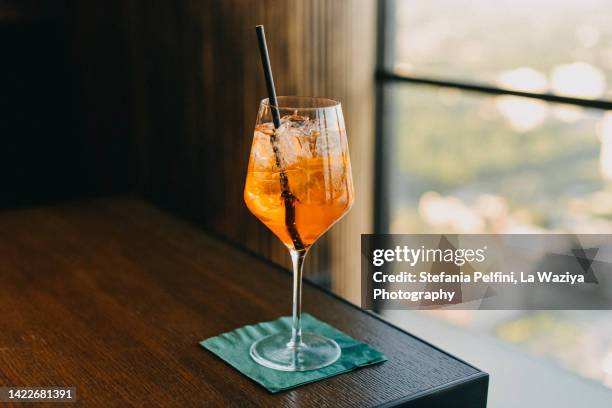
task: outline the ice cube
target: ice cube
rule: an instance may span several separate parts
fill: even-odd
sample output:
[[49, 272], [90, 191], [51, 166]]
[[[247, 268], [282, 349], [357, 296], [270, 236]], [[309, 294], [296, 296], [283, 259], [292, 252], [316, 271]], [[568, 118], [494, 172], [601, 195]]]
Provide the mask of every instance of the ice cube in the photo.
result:
[[289, 133], [296, 136], [310, 136], [313, 132], [318, 130], [317, 121], [309, 118], [305, 116], [295, 114], [293, 115], [288, 115], [284, 116], [281, 120], [281, 125], [278, 130], [279, 132], [284, 133]]
[[331, 155], [335, 156], [337, 155], [341, 155], [342, 151], [342, 146], [340, 140], [342, 136], [337, 130], [329, 130], [323, 129], [321, 134], [316, 140], [316, 146], [317, 154], [323, 157]]
[[284, 116], [281, 120], [281, 125], [276, 132], [281, 160], [285, 166], [294, 164], [301, 159], [311, 157], [316, 154], [316, 138], [318, 134], [317, 123], [306, 116], [294, 115]]
[[270, 168], [274, 165], [275, 159], [270, 137], [273, 133], [273, 126], [265, 126], [269, 124], [264, 124], [257, 127], [254, 133], [254, 137], [251, 152], [253, 163], [255, 170], [264, 170]]

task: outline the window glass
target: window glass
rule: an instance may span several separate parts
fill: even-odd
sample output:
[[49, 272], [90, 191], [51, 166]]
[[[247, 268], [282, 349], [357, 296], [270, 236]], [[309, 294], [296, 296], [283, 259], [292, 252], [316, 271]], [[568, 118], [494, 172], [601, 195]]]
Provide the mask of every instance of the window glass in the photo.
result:
[[485, 83], [518, 90], [537, 92], [552, 92], [560, 95], [594, 99], [612, 99], [612, 8], [609, 0], [442, 0], [418, 1], [398, 0], [396, 4], [395, 69], [404, 74]]
[[581, 233], [612, 233], [612, 112], [550, 103], [540, 100], [510, 96], [492, 96], [453, 89], [405, 84], [388, 85], [388, 103], [391, 113], [389, 150], [390, 233], [523, 233], [553, 231]]
[[[612, 233], [612, 112], [549, 103], [544, 101], [510, 96], [491, 96], [454, 89], [406, 84], [386, 85], [387, 102], [390, 110], [388, 159], [390, 233], [533, 233], [551, 231], [585, 233]], [[521, 348], [527, 353], [537, 355], [582, 376], [595, 380], [612, 388], [612, 328], [609, 311], [469, 311], [420, 312], [450, 324]], [[404, 327], [403, 315], [390, 313], [391, 320]]]

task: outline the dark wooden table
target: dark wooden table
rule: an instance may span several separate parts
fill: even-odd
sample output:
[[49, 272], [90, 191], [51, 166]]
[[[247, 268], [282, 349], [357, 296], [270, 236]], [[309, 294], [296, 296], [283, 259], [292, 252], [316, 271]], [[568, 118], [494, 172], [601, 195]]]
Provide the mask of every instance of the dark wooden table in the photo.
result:
[[305, 311], [382, 350], [389, 358], [388, 362], [273, 395], [198, 345], [198, 341], [246, 324], [273, 319], [290, 312], [291, 277], [287, 272], [208, 235], [142, 201], [130, 198], [97, 200], [68, 205], [0, 212], [0, 386], [76, 386], [78, 405], [90, 407], [161, 406], [365, 406], [406, 404], [417, 407], [485, 407], [488, 375], [312, 285], [304, 285]]

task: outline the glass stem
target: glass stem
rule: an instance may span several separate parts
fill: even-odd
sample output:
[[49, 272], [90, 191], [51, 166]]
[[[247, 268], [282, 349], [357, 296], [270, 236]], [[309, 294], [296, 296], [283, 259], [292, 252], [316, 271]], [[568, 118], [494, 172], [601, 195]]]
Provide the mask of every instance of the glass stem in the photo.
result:
[[302, 274], [304, 261], [308, 250], [304, 249], [298, 250], [293, 249], [290, 250], [293, 266], [293, 296], [292, 319], [292, 336], [288, 347], [294, 347], [298, 346], [302, 343], [301, 318], [301, 307], [302, 285]]

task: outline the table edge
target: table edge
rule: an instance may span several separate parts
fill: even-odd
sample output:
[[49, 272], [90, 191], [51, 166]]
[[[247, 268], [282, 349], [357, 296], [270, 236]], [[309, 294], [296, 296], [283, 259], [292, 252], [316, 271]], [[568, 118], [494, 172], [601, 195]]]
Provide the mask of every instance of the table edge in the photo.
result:
[[[388, 408], [402, 406], [411, 402], [415, 402], [421, 398], [427, 397], [433, 394], [440, 393], [446, 391], [451, 391], [466, 385], [478, 386], [480, 381], [485, 388], [485, 393], [481, 402], [481, 406], [484, 408], [487, 404], [489, 376], [487, 373], [480, 371], [467, 377], [455, 380], [448, 383], [444, 384], [420, 391], [411, 395], [399, 398], [376, 406], [376, 408]], [[432, 405], [428, 401], [426, 406], [430, 407], [447, 406], [447, 404], [441, 404], [435, 403]], [[476, 407], [476, 405], [468, 405], [471, 407]]]

